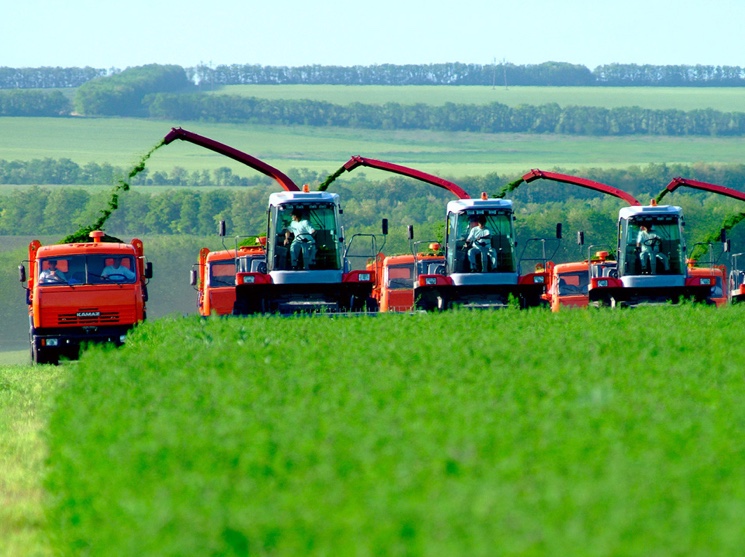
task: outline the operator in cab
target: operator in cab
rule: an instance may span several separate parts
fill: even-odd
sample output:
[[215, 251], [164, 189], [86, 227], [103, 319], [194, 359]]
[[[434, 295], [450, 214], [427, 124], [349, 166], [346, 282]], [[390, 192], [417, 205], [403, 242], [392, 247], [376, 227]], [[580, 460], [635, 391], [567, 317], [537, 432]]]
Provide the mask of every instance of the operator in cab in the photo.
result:
[[465, 246], [467, 251], [470, 268], [470, 272], [478, 272], [477, 257], [480, 253], [481, 265], [481, 272], [488, 272], [492, 254], [491, 237], [490, 231], [485, 227], [486, 219], [484, 215], [473, 215], [469, 217], [469, 230]]
[[303, 269], [308, 270], [315, 261], [316, 248], [315, 235], [316, 231], [304, 216], [300, 210], [296, 209], [291, 212], [291, 221], [285, 233], [284, 245], [290, 245], [290, 252], [292, 269], [296, 271], [299, 267], [299, 259], [301, 252], [303, 259]]

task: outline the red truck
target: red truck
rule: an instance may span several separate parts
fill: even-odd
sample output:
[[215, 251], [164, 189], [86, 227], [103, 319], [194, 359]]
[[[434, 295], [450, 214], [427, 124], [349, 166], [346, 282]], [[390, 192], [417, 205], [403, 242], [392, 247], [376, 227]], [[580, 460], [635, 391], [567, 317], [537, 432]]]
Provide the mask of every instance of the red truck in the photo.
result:
[[82, 347], [90, 343], [111, 343], [118, 346], [124, 343], [127, 332], [146, 318], [147, 282], [152, 276], [152, 264], [145, 260], [142, 240], [134, 239], [129, 243], [118, 241], [103, 241], [105, 235], [101, 230], [90, 233], [91, 241], [43, 246], [37, 239], [28, 244], [28, 275], [24, 264], [19, 265], [20, 279], [26, 290], [30, 330], [29, 331], [31, 358], [33, 363], [58, 363], [60, 358], [77, 359]]

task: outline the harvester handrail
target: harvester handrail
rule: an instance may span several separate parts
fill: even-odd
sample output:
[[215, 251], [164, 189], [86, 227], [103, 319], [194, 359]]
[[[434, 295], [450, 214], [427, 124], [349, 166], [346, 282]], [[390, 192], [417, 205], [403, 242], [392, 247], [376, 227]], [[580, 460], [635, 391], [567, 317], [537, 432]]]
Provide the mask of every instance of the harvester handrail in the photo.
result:
[[360, 166], [370, 167], [395, 173], [420, 180], [445, 189], [452, 193], [459, 199], [470, 199], [469, 194], [458, 185], [445, 179], [415, 169], [389, 162], [364, 157], [356, 155], [351, 157], [349, 161], [343, 165], [344, 169], [349, 172]]
[[272, 178], [286, 191], [300, 191], [300, 189], [292, 180], [281, 171], [259, 159], [237, 149], [187, 130], [179, 127], [172, 129], [165, 137], [163, 141], [166, 145], [177, 139], [187, 141], [206, 148], [233, 159], [250, 167]]
[[588, 179], [554, 172], [543, 171], [539, 169], [533, 169], [522, 177], [526, 184], [538, 179], [546, 179], [575, 185], [615, 196], [625, 201], [630, 205], [635, 206], [640, 206], [641, 204], [635, 197], [628, 193], [612, 186]]

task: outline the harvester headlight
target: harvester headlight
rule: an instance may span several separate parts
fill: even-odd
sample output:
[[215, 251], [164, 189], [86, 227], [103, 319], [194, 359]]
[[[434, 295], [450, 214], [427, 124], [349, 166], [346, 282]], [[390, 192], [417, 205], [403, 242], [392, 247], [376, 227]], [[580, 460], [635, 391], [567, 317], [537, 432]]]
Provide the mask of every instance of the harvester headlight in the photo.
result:
[[534, 283], [541, 284], [545, 283], [545, 277], [542, 275], [535, 275], [533, 279]]
[[122, 345], [126, 340], [126, 334], [122, 334], [124, 335], [120, 335], [119, 340]]
[[243, 277], [243, 284], [251, 284], [255, 283], [255, 276], [251, 275], [247, 275]]
[[435, 277], [426, 277], [425, 280], [425, 285], [436, 285], [437, 283], [437, 278]]
[[711, 279], [709, 278], [701, 278], [700, 280], [700, 284], [703, 285], [711, 285]]
[[600, 287], [608, 287], [608, 281], [606, 280], [598, 280], [597, 284], [599, 288]]
[[360, 281], [370, 281], [371, 279], [371, 274], [369, 273], [360, 273], [358, 276]]

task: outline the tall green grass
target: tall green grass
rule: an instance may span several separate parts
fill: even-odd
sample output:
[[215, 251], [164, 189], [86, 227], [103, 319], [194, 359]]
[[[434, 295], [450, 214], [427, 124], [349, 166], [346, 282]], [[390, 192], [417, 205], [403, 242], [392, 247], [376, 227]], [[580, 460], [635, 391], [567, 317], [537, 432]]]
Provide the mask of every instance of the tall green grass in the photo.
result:
[[0, 555], [17, 557], [54, 555], [46, 534], [46, 519], [43, 503], [43, 479], [46, 450], [44, 432], [50, 411], [50, 403], [56, 390], [63, 381], [68, 369], [51, 366], [34, 367], [8, 364], [8, 353], [4, 353], [0, 363]]
[[89, 555], [688, 555], [735, 555], [742, 549], [745, 512], [742, 351], [732, 332], [741, 329], [743, 309], [682, 306], [628, 311], [568, 311], [557, 315], [542, 311], [463, 312], [348, 318], [163, 319], [140, 328], [124, 350], [95, 349], [85, 354], [60, 397], [50, 425], [49, 524], [59, 551]]

